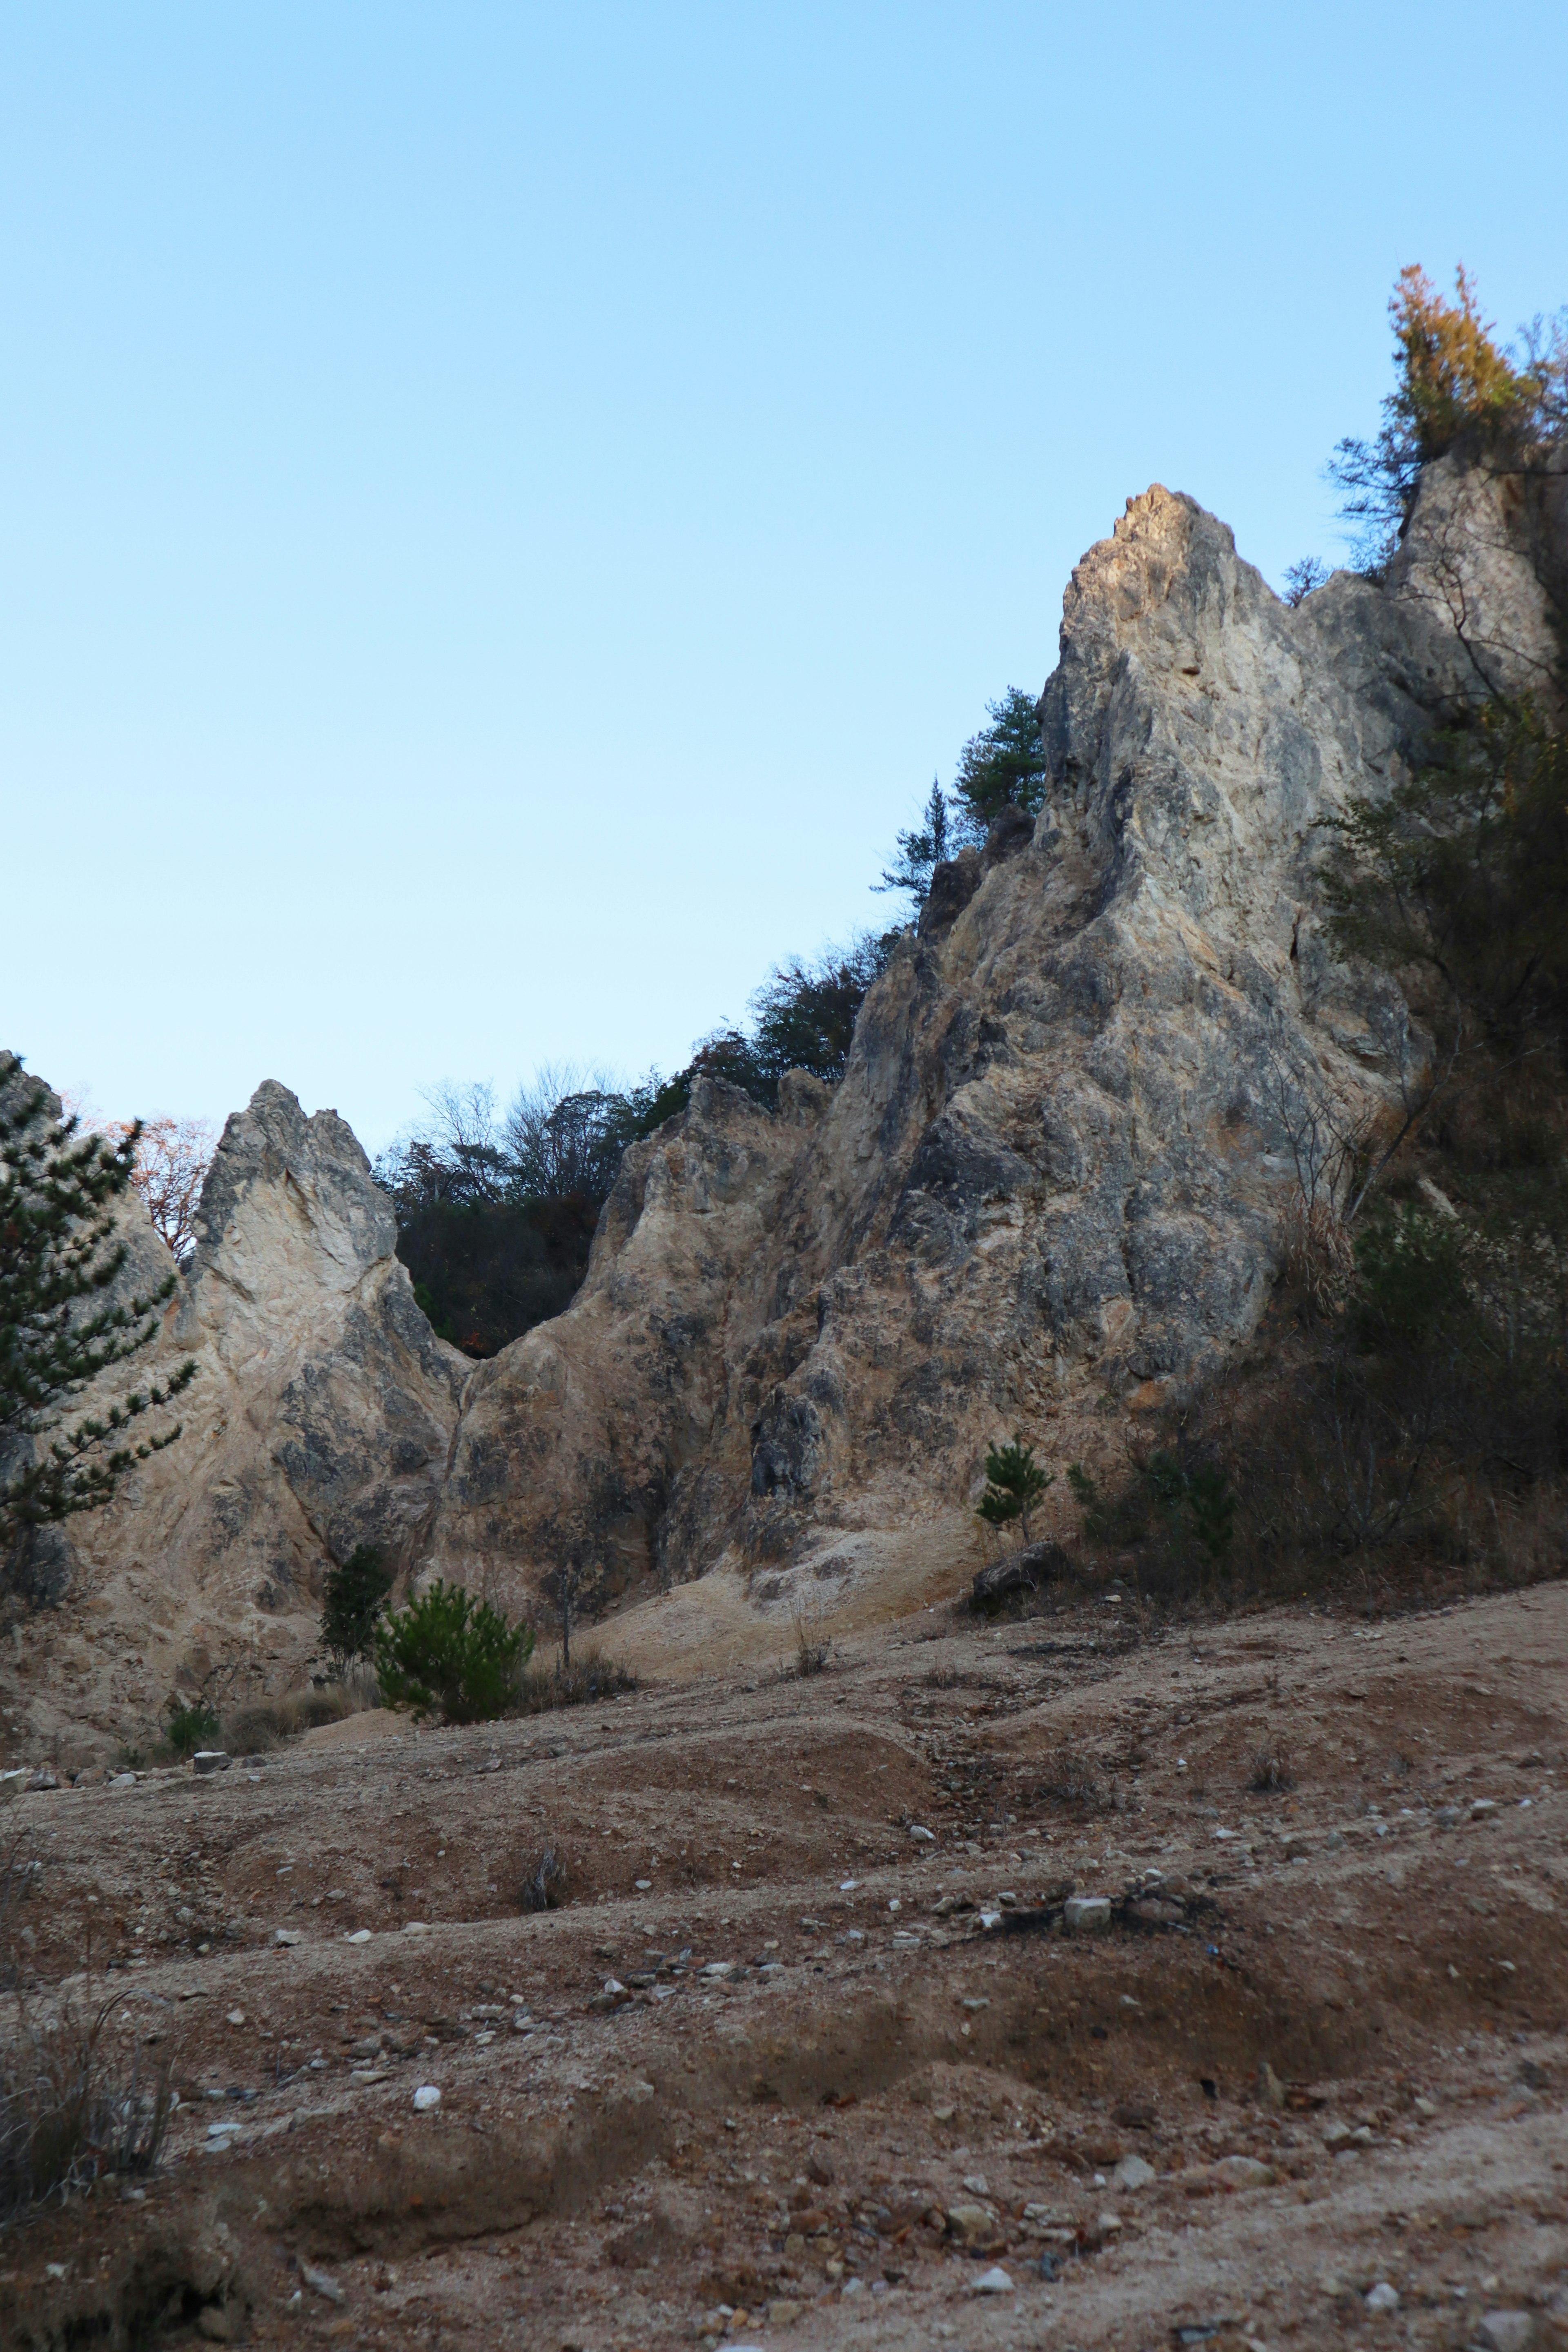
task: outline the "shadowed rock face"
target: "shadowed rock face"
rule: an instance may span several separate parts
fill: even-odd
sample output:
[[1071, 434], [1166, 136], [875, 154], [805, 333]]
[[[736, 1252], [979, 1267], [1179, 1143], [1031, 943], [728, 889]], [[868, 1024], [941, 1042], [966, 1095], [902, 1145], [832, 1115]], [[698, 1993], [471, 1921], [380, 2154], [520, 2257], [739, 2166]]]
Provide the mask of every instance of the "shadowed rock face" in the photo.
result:
[[649, 1573], [685, 1578], [723, 1560], [810, 1566], [853, 1530], [870, 1542], [926, 1524], [935, 1556], [952, 1551], [987, 1441], [1020, 1426], [1056, 1458], [1113, 1454], [1131, 1416], [1217, 1368], [1253, 1331], [1277, 1272], [1304, 1106], [1329, 1097], [1348, 1114], [1393, 1119], [1428, 1054], [1392, 982], [1335, 963], [1320, 924], [1322, 821], [1397, 772], [1437, 715], [1487, 686], [1532, 682], [1552, 645], [1544, 602], [1497, 485], [1438, 466], [1386, 586], [1342, 573], [1292, 613], [1236, 553], [1231, 532], [1188, 499], [1152, 488], [1077, 568], [1066, 596], [1059, 662], [1039, 705], [1052, 783], [1034, 827], [1009, 811], [985, 847], [939, 869], [922, 920], [865, 1002], [846, 1079], [832, 1092], [797, 1081], [773, 1119], [721, 1085], [699, 1087], [686, 1114], [629, 1153], [574, 1306], [482, 1367], [469, 1385], [431, 1552], [451, 1572], [482, 1559], [518, 1595], [574, 1547], [615, 1590]]

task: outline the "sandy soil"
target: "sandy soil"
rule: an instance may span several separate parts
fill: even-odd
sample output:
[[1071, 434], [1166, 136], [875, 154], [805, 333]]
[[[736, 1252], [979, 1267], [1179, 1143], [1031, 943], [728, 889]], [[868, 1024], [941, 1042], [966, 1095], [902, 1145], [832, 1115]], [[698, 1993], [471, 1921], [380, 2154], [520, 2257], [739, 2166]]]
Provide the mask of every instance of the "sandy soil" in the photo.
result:
[[[419, 1734], [383, 1717], [307, 1736], [258, 1768], [23, 1795], [6, 1811], [29, 1868], [21, 1921], [34, 2022], [110, 1993], [110, 2031], [146, 2065], [171, 2056], [182, 2099], [159, 2171], [47, 2210], [0, 2238], [0, 2340], [9, 2346], [235, 2340], [433, 2347], [891, 2346], [1440, 2345], [1568, 2343], [1567, 1967], [1568, 1588], [1559, 1585], [1392, 1622], [1284, 1612], [1150, 1638], [1114, 1599], [994, 1629], [931, 1611], [841, 1639], [825, 1673], [805, 1680], [753, 1664], [517, 1725]], [[530, 1915], [521, 1895], [547, 1845], [563, 1862], [556, 1908]], [[1109, 1927], [1068, 1932], [1070, 1891], [1112, 1898]], [[1260, 1754], [1293, 1785], [1258, 1790]]]

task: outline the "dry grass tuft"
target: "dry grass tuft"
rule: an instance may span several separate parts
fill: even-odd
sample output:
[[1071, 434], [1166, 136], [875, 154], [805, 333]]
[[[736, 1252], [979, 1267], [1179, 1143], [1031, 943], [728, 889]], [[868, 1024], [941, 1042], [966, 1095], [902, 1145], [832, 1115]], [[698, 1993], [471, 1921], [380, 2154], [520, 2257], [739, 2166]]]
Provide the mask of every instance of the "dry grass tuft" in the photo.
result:
[[343, 1680], [288, 1693], [274, 1701], [254, 1703], [237, 1709], [222, 1722], [222, 1742], [227, 1753], [240, 1757], [267, 1752], [291, 1737], [379, 1706], [382, 1701], [373, 1671], [356, 1667]]
[[108, 2174], [145, 2174], [155, 2166], [173, 2107], [172, 2061], [165, 2058], [145, 2074], [134, 2042], [125, 2053], [107, 2029], [119, 1995], [86, 2010], [68, 2000], [38, 2020], [18, 2002], [16, 2038], [0, 2055], [0, 2226], [55, 2195], [64, 2198]]
[[136, 2041], [123, 2047], [110, 2022], [121, 1996], [93, 2000], [89, 1950], [88, 1987], [57, 1990], [43, 2006], [20, 1989], [24, 1952], [18, 1912], [31, 1892], [36, 1866], [24, 1838], [16, 1839], [0, 1869], [0, 1983], [15, 1989], [4, 2008], [7, 2037], [0, 2046], [0, 2229], [56, 2194], [64, 2198], [110, 2173], [148, 2173], [157, 2160], [174, 2101], [170, 2057], [143, 2071]]
[[1252, 1759], [1248, 1786], [1253, 1792], [1261, 1794], [1284, 1792], [1295, 1787], [1295, 1775], [1289, 1751], [1281, 1742], [1269, 1734], [1255, 1751]]
[[1064, 1742], [1048, 1761], [1039, 1791], [1042, 1797], [1085, 1811], [1100, 1808], [1106, 1801], [1106, 1790], [1081, 1750]]
[[618, 1662], [606, 1659], [593, 1652], [575, 1658], [570, 1667], [533, 1665], [524, 1670], [520, 1681], [517, 1697], [510, 1712], [531, 1715], [572, 1706], [598, 1703], [635, 1691], [639, 1685], [637, 1674]]

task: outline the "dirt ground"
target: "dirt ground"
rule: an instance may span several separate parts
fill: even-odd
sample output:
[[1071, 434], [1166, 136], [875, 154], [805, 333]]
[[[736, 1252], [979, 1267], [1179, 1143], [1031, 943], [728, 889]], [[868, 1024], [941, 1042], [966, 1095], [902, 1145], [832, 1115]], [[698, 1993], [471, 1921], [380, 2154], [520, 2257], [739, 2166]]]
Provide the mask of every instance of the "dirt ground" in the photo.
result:
[[[679, 2345], [1095, 2347], [1568, 2344], [1567, 1586], [1378, 1623], [1295, 1610], [1151, 1635], [1116, 1596], [995, 1628], [933, 1609], [845, 1638], [810, 1679], [762, 1668], [656, 1685], [609, 1704], [477, 1730], [416, 1731], [389, 1715], [360, 1717], [209, 1779], [182, 1769], [19, 1797], [9, 1806], [34, 2024], [112, 1993], [109, 2029], [144, 2067], [171, 2058], [181, 2101], [158, 2171], [47, 2210], [0, 2237], [0, 2341], [14, 2347], [217, 2341], [605, 2351]], [[523, 1907], [546, 1849], [562, 1864], [550, 1910]], [[1068, 1895], [1110, 1897], [1109, 1922], [1067, 1911]]]

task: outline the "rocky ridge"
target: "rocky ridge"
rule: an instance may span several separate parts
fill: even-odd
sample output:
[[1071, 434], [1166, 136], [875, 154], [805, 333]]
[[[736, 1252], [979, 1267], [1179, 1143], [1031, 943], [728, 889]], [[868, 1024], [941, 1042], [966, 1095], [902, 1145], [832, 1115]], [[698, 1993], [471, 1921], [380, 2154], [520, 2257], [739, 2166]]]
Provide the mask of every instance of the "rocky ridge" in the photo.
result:
[[1039, 706], [1052, 781], [1037, 822], [1009, 811], [984, 845], [939, 870], [926, 909], [865, 1002], [843, 1083], [786, 1078], [776, 1115], [718, 1082], [699, 1085], [685, 1113], [627, 1151], [574, 1306], [478, 1367], [433, 1337], [395, 1255], [393, 1216], [350, 1129], [269, 1082], [227, 1127], [203, 1199], [203, 1241], [165, 1319], [161, 1355], [199, 1360], [182, 1444], [139, 1475], [112, 1510], [57, 1538], [19, 1598], [63, 1603], [16, 1634], [8, 1680], [50, 1658], [30, 1692], [5, 1691], [12, 1726], [147, 1717], [171, 1680], [228, 1674], [258, 1689], [298, 1678], [313, 1642], [321, 1570], [367, 1538], [415, 1572], [454, 1574], [513, 1608], [538, 1610], [542, 1583], [566, 1565], [598, 1602], [721, 1572], [748, 1612], [823, 1614], [976, 1565], [973, 1500], [986, 1442], [1017, 1427], [1056, 1458], [1113, 1465], [1141, 1415], [1180, 1396], [1247, 1342], [1276, 1279], [1309, 1114], [1394, 1125], [1431, 1051], [1390, 981], [1336, 961], [1321, 922], [1324, 827], [1352, 794], [1392, 782], [1442, 715], [1498, 685], [1539, 687], [1555, 651], [1540, 572], [1508, 485], [1446, 461], [1430, 468], [1405, 547], [1383, 586], [1342, 572], [1292, 611], [1236, 552], [1231, 531], [1188, 499], [1152, 488], [1076, 568], [1065, 599], [1059, 659]]

